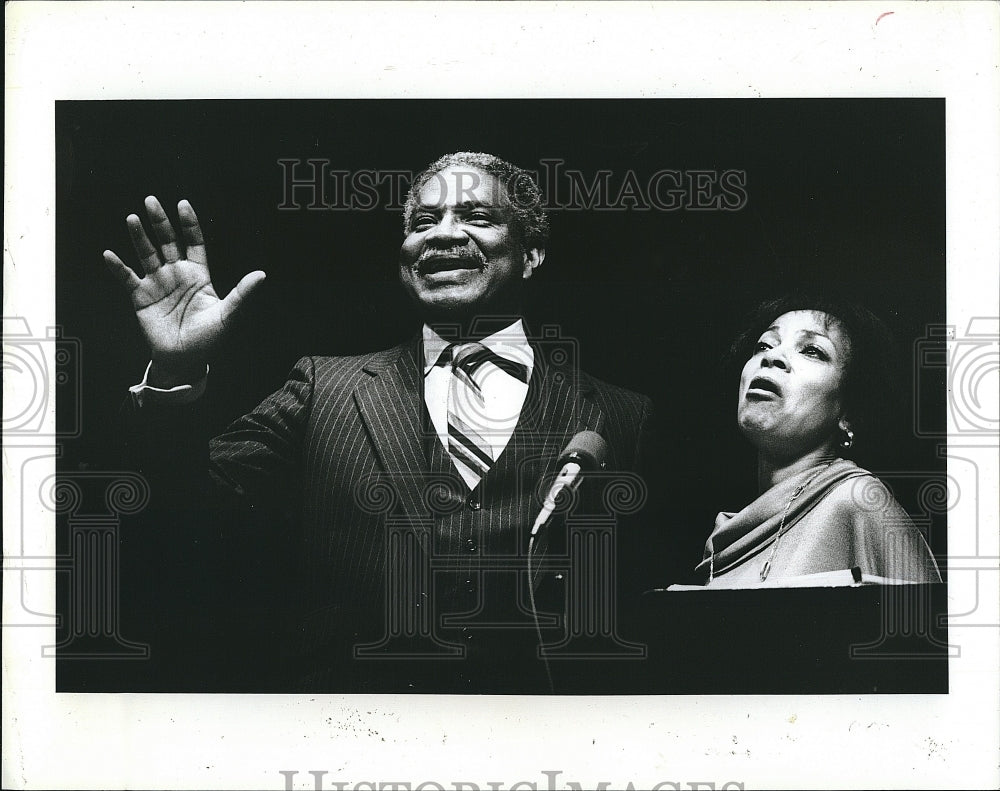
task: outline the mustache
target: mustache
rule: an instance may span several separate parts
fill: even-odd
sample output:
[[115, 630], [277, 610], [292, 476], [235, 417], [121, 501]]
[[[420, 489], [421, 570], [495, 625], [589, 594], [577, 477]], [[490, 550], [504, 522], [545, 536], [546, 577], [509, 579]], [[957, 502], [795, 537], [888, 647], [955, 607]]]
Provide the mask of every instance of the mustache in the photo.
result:
[[415, 263], [415, 268], [422, 272], [435, 269], [437, 262], [459, 260], [465, 262], [470, 262], [480, 267], [485, 266], [486, 260], [482, 252], [474, 248], [466, 246], [455, 246], [449, 248], [425, 250], [419, 257]]

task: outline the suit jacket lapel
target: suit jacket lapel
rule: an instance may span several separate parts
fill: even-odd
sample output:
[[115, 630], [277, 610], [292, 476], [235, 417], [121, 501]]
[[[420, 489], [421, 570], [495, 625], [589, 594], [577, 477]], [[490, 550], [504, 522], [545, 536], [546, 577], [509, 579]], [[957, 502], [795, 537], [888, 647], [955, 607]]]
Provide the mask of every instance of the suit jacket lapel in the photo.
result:
[[567, 365], [557, 365], [546, 359], [542, 348], [535, 347], [536, 364], [517, 430], [523, 433], [524, 441], [558, 445], [547, 465], [547, 472], [552, 472], [559, 453], [576, 432], [588, 429], [599, 433], [605, 424], [603, 412], [593, 399], [590, 387], [582, 381], [578, 371]]
[[390, 476], [405, 512], [416, 517], [428, 517], [428, 509], [423, 497], [424, 479], [428, 466], [424, 451], [426, 441], [423, 415], [423, 390], [419, 370], [420, 339], [416, 339], [373, 359], [365, 369], [373, 378], [359, 386], [354, 393], [357, 406], [375, 447], [384, 471]]
[[[547, 444], [551, 449], [542, 474], [542, 480], [550, 480], [557, 471], [555, 466], [559, 455], [573, 435], [583, 430], [591, 430], [601, 434], [605, 420], [599, 405], [593, 400], [591, 387], [582, 381], [578, 371], [569, 365], [557, 365], [546, 359], [543, 348], [535, 347], [535, 367], [530, 388], [515, 436], [521, 435], [520, 441], [537, 448]], [[535, 547], [531, 585], [536, 588], [540, 584], [549, 543], [547, 533], [543, 530]], [[525, 533], [524, 543], [529, 539]]]
[[[426, 452], [427, 442], [434, 439], [423, 418], [424, 411], [420, 341], [418, 337], [407, 343], [374, 357], [365, 368], [371, 378], [357, 387], [354, 395], [357, 407], [378, 455], [382, 468], [392, 481], [403, 511], [415, 518], [426, 519], [431, 515], [423, 495], [430, 467]], [[544, 347], [536, 347], [535, 365], [529, 390], [518, 425], [507, 451], [548, 450], [543, 477], [554, 475], [559, 453], [575, 433], [587, 429], [600, 433], [605, 423], [603, 412], [592, 397], [591, 388], [581, 380], [578, 372], [571, 365], [558, 365], [545, 358]]]

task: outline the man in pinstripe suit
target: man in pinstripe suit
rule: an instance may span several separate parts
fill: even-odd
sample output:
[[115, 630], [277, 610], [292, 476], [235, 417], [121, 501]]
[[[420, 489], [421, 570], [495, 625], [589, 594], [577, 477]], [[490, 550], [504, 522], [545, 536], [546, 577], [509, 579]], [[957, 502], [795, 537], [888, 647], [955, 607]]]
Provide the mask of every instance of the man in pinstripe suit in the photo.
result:
[[[293, 514], [289, 570], [298, 585], [286, 608], [292, 635], [283, 641], [281, 687], [326, 691], [390, 690], [515, 692], [547, 690], [537, 652], [536, 617], [549, 626], [561, 623], [550, 613], [564, 606], [565, 565], [546, 563], [560, 545], [556, 532], [543, 534], [530, 583], [524, 570], [529, 530], [539, 505], [539, 485], [552, 476], [559, 452], [577, 431], [599, 432], [609, 444], [607, 470], [636, 471], [650, 412], [650, 400], [581, 373], [553, 338], [532, 339], [520, 317], [524, 286], [544, 260], [548, 228], [537, 186], [526, 172], [491, 155], [462, 153], [440, 158], [415, 178], [406, 203], [399, 263], [401, 284], [421, 310], [425, 323], [419, 336], [392, 349], [354, 357], [304, 357], [297, 363], [284, 387], [207, 444], [192, 428], [207, 376], [207, 365], [233, 314], [265, 274], [251, 272], [222, 300], [212, 288], [200, 225], [189, 203], [178, 204], [180, 239], [156, 198], [145, 200], [155, 246], [135, 214], [126, 221], [145, 276], [139, 277], [109, 250], [105, 260], [129, 291], [152, 358], [143, 382], [131, 389], [132, 443], [145, 472], [158, 479], [207, 466], [223, 495], [253, 509]], [[602, 510], [597, 483], [583, 499], [595, 513]], [[536, 616], [531, 593], [548, 615]], [[633, 475], [636, 497], [641, 498], [642, 482]]]

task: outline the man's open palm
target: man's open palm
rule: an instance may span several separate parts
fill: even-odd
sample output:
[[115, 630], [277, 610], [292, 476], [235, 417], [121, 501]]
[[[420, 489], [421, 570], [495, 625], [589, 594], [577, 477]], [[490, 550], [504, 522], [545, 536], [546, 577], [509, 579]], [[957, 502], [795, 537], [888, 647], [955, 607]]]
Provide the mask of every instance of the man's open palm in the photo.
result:
[[150, 241], [139, 217], [133, 214], [125, 220], [144, 275], [141, 279], [111, 250], [104, 251], [105, 261], [129, 292], [141, 329], [149, 346], [154, 365], [162, 371], [182, 375], [203, 368], [227, 330], [233, 315], [253, 289], [264, 279], [264, 273], [258, 270], [247, 274], [223, 300], [219, 298], [211, 282], [203, 236], [196, 213], [185, 199], [177, 205], [181, 236], [180, 243], [170, 221], [157, 199], [151, 196], [145, 199], [145, 208], [157, 246]]

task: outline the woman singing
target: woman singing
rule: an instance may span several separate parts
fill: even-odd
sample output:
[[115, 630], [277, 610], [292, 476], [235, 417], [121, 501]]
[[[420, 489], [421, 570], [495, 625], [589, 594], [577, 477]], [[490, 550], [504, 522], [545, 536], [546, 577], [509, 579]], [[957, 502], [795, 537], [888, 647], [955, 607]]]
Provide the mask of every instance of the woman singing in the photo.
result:
[[739, 385], [737, 415], [740, 430], [757, 450], [759, 497], [737, 513], [720, 512], [705, 547], [704, 558], [697, 568], [711, 587], [783, 586], [807, 575], [851, 570], [897, 582], [940, 582], [939, 572], [922, 534], [882, 482], [847, 458], [857, 439], [873, 428], [872, 417], [891, 372], [891, 342], [885, 326], [868, 310], [852, 304], [826, 304], [823, 300], [787, 297], [760, 307], [757, 320], [733, 345], [745, 360]]

